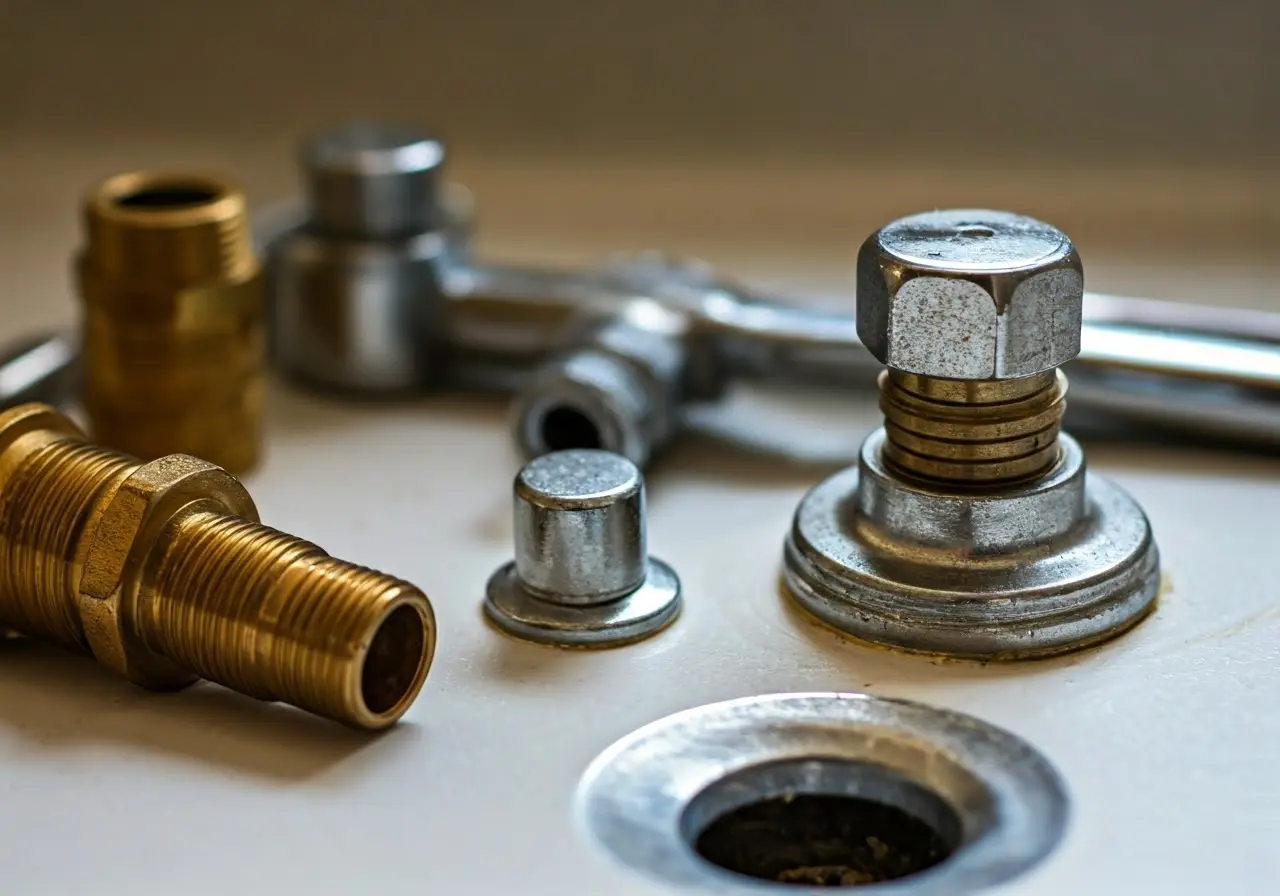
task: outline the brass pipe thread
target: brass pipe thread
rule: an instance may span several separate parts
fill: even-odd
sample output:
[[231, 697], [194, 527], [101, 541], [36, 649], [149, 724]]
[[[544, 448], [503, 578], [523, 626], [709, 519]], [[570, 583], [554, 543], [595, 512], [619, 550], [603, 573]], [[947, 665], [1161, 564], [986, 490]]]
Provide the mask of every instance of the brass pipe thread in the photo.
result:
[[434, 651], [435, 624], [431, 605], [423, 593], [403, 580], [330, 557], [318, 546], [259, 524], [251, 499], [235, 479], [215, 466], [179, 455], [147, 463], [91, 444], [58, 412], [40, 405], [23, 405], [0, 415], [0, 626], [86, 653], [139, 685], [159, 689], [181, 687], [203, 677], [259, 699], [281, 701], [355, 727], [374, 730], [389, 726], [405, 712], [421, 688]]
[[96, 440], [147, 460], [179, 452], [201, 457], [239, 474], [252, 468], [259, 458], [265, 341], [264, 306], [260, 268], [251, 246], [245, 198], [237, 188], [216, 177], [178, 173], [138, 172], [111, 177], [90, 191], [83, 208], [86, 243], [75, 264], [78, 289], [83, 305], [84, 405]]
[[1009, 485], [1034, 481], [1051, 471], [1061, 458], [1058, 442], [1067, 388], [1066, 377], [1059, 371], [1050, 371], [1026, 377], [1007, 380], [971, 381], [943, 379], [889, 370], [880, 373], [880, 405], [885, 417], [886, 438], [882, 453], [887, 463], [904, 475], [928, 483], [949, 486]]

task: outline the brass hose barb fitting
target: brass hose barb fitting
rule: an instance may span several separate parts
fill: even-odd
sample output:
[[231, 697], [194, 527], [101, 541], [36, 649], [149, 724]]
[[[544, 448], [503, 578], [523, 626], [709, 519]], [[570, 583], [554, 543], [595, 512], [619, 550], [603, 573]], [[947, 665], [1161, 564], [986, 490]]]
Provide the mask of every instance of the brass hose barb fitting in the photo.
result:
[[171, 455], [147, 463], [90, 443], [71, 421], [48, 406], [28, 403], [0, 414], [0, 626], [93, 656], [100, 663], [137, 684], [154, 689], [177, 689], [203, 677], [259, 699], [281, 701], [358, 728], [381, 729], [395, 722], [413, 702], [425, 678], [434, 650], [436, 621], [424, 593], [404, 581], [330, 557], [317, 546], [260, 524], [254, 503], [242, 485], [224, 469], [186, 455]]
[[239, 474], [253, 468], [260, 454], [262, 389], [265, 345], [263, 297], [259, 264], [251, 247], [244, 194], [216, 177], [177, 173], [138, 172], [111, 177], [91, 190], [84, 204], [85, 245], [75, 264], [78, 291], [83, 302], [84, 404], [96, 440], [149, 461], [175, 452], [199, 456]]

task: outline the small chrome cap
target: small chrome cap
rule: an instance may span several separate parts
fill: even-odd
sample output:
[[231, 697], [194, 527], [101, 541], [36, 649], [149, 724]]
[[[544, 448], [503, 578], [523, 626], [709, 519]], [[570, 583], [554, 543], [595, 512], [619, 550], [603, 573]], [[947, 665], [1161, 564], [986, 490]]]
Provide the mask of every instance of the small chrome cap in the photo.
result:
[[488, 584], [485, 613], [501, 630], [524, 639], [564, 646], [613, 646], [647, 637], [670, 623], [680, 608], [679, 580], [669, 566], [647, 556], [643, 475], [633, 462], [619, 455], [599, 450], [577, 449], [549, 453], [526, 464], [514, 483], [514, 525], [515, 559], [498, 570]]
[[569, 604], [590, 604], [606, 602], [630, 593], [643, 584], [646, 573], [643, 478], [634, 463], [618, 455], [598, 450], [567, 450], [539, 457], [524, 467], [516, 478], [514, 491], [515, 547], [516, 570], [527, 589], [552, 601]]

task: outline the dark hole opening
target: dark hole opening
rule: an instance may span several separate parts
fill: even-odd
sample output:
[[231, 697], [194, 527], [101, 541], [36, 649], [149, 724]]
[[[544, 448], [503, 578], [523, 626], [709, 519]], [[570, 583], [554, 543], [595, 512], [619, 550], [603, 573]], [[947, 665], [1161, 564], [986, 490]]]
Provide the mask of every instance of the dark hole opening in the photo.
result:
[[156, 184], [118, 197], [114, 200], [117, 205], [125, 208], [151, 210], [166, 210], [187, 208], [207, 204], [220, 198], [220, 192], [212, 187], [196, 184]]
[[376, 633], [364, 661], [362, 671], [362, 699], [370, 713], [381, 715], [395, 708], [413, 686], [422, 660], [425, 641], [424, 625], [420, 614], [411, 606], [401, 606], [388, 615]]
[[549, 451], [555, 451], [571, 449], [598, 449], [602, 447], [601, 435], [597, 426], [587, 415], [576, 409], [568, 406], [558, 406], [548, 410], [543, 417], [541, 425], [541, 437], [544, 447]]
[[954, 850], [931, 825], [897, 807], [860, 797], [821, 795], [797, 795], [770, 799], [740, 807], [717, 818], [696, 838], [695, 849], [703, 858], [729, 871], [773, 882], [812, 886], [854, 886], [893, 880], [917, 874], [945, 860]]
[[815, 758], [778, 761], [745, 768], [713, 783], [691, 800], [680, 823], [689, 844], [700, 857], [728, 871], [770, 882], [811, 886], [847, 887], [895, 880], [920, 873], [948, 859], [963, 841], [963, 826], [957, 813], [944, 797], [884, 765], [856, 760]]

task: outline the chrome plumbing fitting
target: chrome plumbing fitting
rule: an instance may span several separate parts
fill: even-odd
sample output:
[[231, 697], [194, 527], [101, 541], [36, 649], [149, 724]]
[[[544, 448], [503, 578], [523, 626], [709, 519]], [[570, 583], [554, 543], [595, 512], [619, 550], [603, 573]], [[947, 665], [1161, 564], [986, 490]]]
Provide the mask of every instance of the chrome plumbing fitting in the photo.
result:
[[315, 135], [303, 144], [299, 158], [304, 175], [307, 212], [305, 224], [271, 243], [268, 275], [271, 292], [272, 352], [277, 362], [297, 378], [318, 386], [356, 394], [390, 394], [408, 392], [430, 385], [440, 361], [436, 334], [441, 330], [441, 296], [449, 216], [442, 199], [441, 169], [446, 155], [441, 142], [404, 126], [356, 123]]
[[[338, 392], [374, 396], [438, 389], [513, 393], [512, 431], [522, 451], [530, 457], [565, 448], [599, 448], [621, 453], [642, 467], [687, 426], [690, 406], [719, 400], [735, 382], [756, 380], [837, 386], [868, 385], [881, 366], [859, 341], [854, 323], [843, 313], [806, 308], [728, 280], [705, 266], [645, 252], [579, 271], [545, 269], [479, 262], [470, 253], [472, 213], [466, 193], [443, 181], [444, 147], [428, 135], [400, 126], [355, 123], [308, 139], [300, 153], [308, 201], [259, 235], [266, 252], [275, 363], [297, 379]], [[1080, 356], [1071, 363], [1074, 414], [1087, 412], [1091, 423], [1143, 434], [1152, 428], [1225, 444], [1280, 445], [1280, 315], [1088, 295]]]
[[648, 555], [646, 545], [644, 483], [640, 470], [626, 458], [605, 451], [578, 449], [551, 453], [531, 461], [519, 473], [514, 482], [514, 525], [515, 559], [501, 567], [489, 580], [484, 614], [502, 631], [525, 640], [566, 647], [608, 647], [629, 643], [651, 636], [668, 625], [680, 611], [681, 599], [679, 579], [668, 565]]
[[[627, 256], [590, 269], [560, 270], [487, 263], [471, 256], [472, 204], [465, 189], [442, 180], [446, 157], [442, 142], [405, 126], [365, 123], [340, 126], [308, 139], [300, 152], [307, 201], [269, 208], [256, 215], [256, 247], [266, 261], [269, 334], [274, 365], [297, 380], [337, 393], [369, 398], [438, 390], [515, 393], [511, 416], [515, 440], [528, 457], [570, 447], [597, 447], [622, 453], [641, 466], [691, 424], [691, 406], [716, 402], [738, 381], [759, 381], [843, 388], [869, 386], [881, 366], [859, 341], [853, 321], [840, 311], [824, 311], [746, 287], [698, 264], [649, 253]], [[1068, 366], [1074, 388], [1069, 423], [1078, 429], [1143, 438], [1177, 436], [1224, 447], [1280, 447], [1280, 314], [1085, 294], [1080, 354]], [[58, 404], [75, 402], [78, 345], [58, 336], [0, 351], [0, 407], [31, 397]]]
[[1148, 521], [1134, 500], [1104, 477], [1088, 472], [1080, 445], [1060, 431], [1067, 379], [1056, 369], [1080, 352], [1083, 267], [1068, 236], [1040, 221], [999, 211], [962, 210], [925, 213], [894, 222], [871, 236], [859, 251], [857, 325], [861, 340], [887, 368], [879, 378], [885, 425], [864, 441], [858, 464], [821, 482], [801, 502], [785, 545], [784, 579], [796, 602], [826, 623], [859, 638], [911, 651], [985, 659], [1037, 657], [1082, 648], [1123, 633], [1153, 609], [1159, 580], [1158, 553]]

